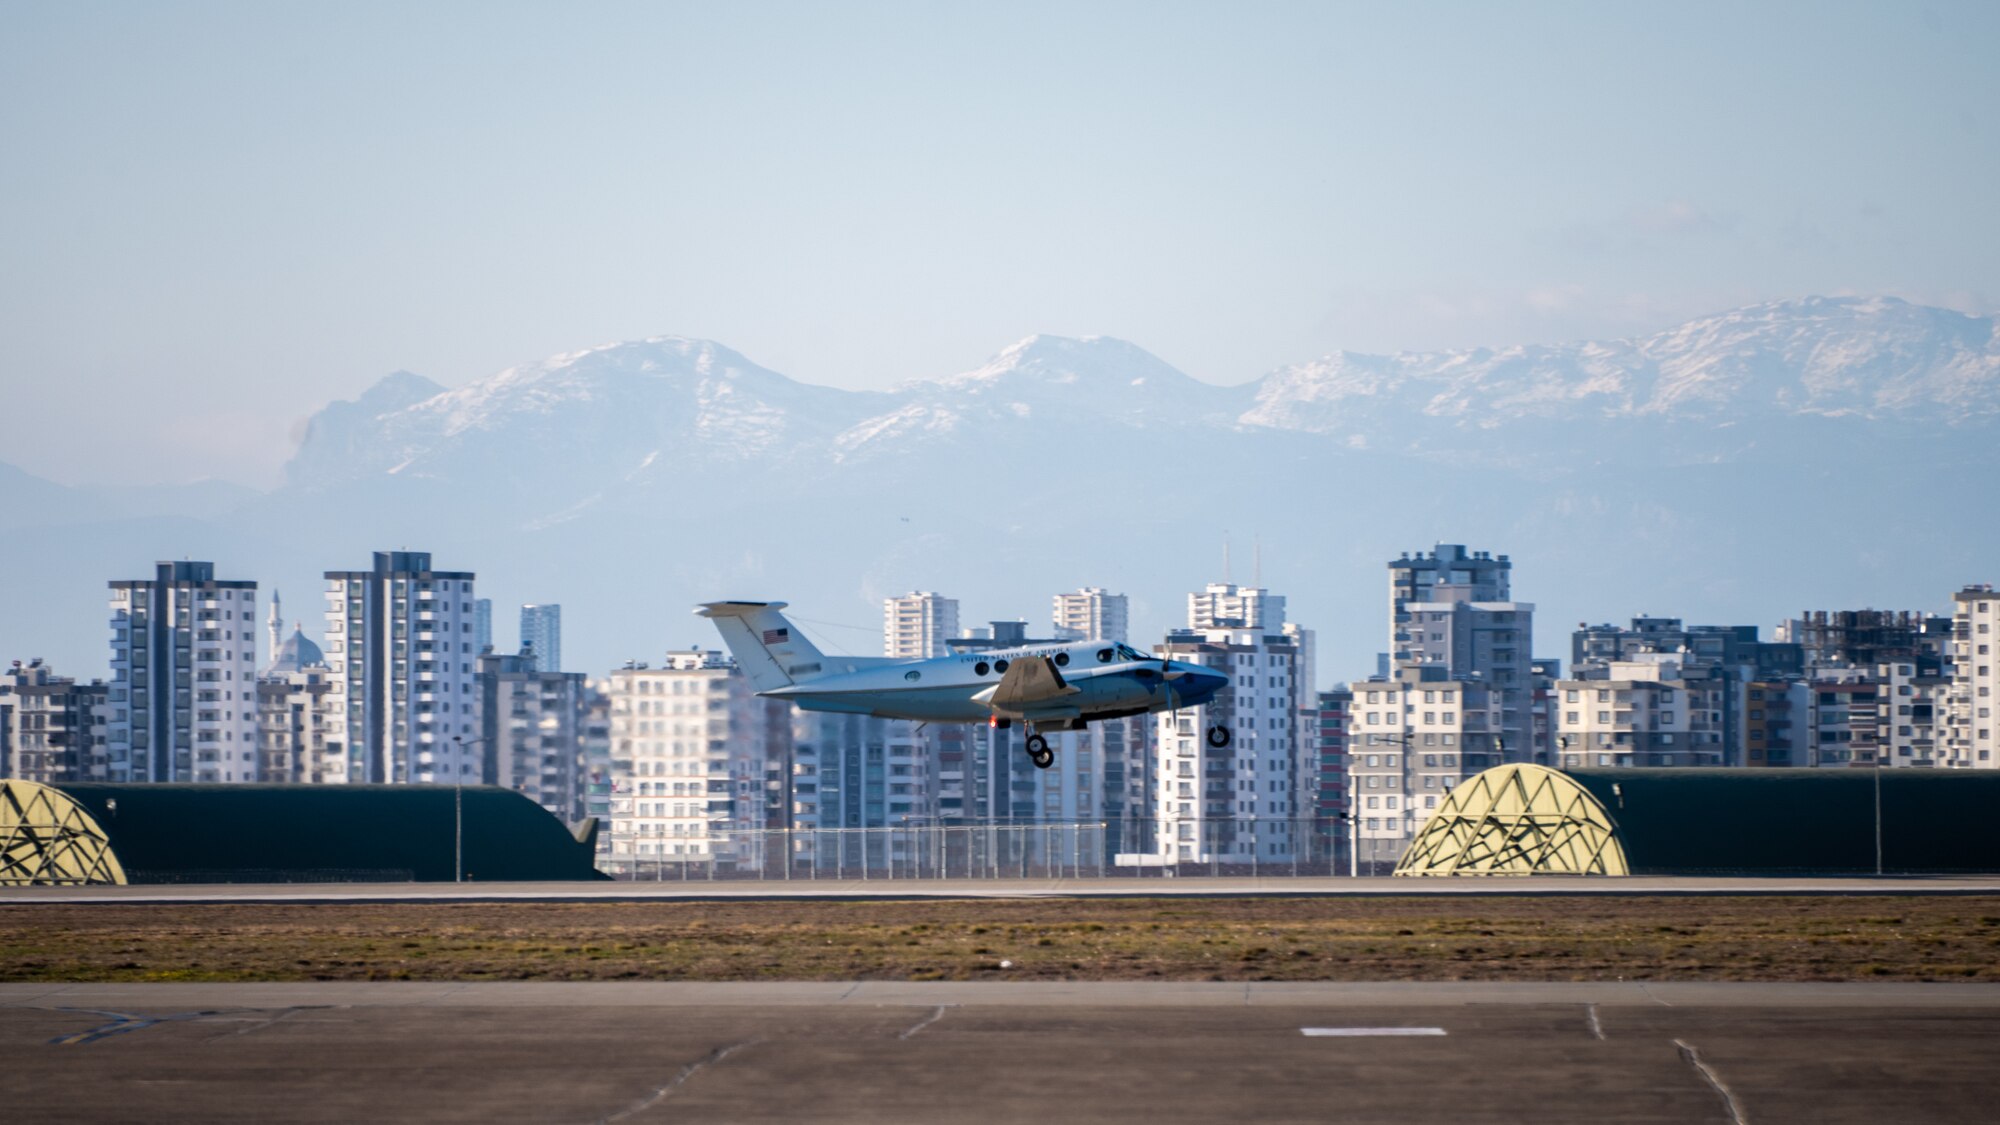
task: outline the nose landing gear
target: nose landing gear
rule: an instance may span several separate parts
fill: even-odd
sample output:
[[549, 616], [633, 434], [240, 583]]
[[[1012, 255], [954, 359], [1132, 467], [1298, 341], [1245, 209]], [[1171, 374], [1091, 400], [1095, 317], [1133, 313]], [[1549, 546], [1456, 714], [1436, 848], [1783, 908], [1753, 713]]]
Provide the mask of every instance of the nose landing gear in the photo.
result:
[[1209, 728], [1206, 735], [1206, 739], [1209, 746], [1220, 749], [1229, 746], [1231, 742], [1231, 733], [1226, 726], [1217, 725]]

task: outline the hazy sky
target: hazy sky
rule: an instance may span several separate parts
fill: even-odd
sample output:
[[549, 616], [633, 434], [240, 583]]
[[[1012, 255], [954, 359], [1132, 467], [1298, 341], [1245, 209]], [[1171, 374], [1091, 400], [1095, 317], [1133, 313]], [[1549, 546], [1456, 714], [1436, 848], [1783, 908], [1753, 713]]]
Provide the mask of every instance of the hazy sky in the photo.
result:
[[0, 25], [0, 459], [64, 482], [274, 481], [306, 414], [401, 367], [453, 384], [576, 346], [665, 333], [708, 336], [800, 380], [863, 388], [964, 369], [1029, 332], [1120, 335], [1201, 378], [1228, 383], [1341, 348], [1374, 351], [1630, 334], [1748, 301], [1815, 293], [1884, 292], [1986, 313], [2000, 300], [2000, 4], [1048, 4], [196, 4], [2, 1]]

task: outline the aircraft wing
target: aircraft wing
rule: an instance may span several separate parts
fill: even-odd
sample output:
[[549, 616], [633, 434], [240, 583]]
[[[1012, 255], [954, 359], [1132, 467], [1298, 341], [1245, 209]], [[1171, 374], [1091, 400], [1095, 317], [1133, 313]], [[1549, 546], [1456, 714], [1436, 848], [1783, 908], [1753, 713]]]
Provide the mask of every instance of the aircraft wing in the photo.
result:
[[1003, 710], [1016, 711], [1079, 693], [1080, 689], [1067, 684], [1052, 661], [1046, 657], [1035, 657], [1013, 661], [998, 684], [977, 694], [975, 700], [990, 707]]

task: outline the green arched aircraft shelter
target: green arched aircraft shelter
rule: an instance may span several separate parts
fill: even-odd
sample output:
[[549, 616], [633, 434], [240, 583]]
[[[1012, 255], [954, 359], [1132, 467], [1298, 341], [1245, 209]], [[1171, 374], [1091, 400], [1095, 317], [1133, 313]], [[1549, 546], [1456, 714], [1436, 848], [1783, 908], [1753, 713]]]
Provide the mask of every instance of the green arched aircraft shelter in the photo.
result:
[[1878, 869], [1891, 875], [2000, 872], [2000, 836], [1986, 826], [2000, 805], [2000, 773], [1909, 769], [1613, 769], [1560, 771], [1532, 765], [1506, 765], [1483, 771], [1456, 786], [1424, 825], [1396, 868], [1397, 875], [1628, 874], [1854, 875], [1875, 873]]
[[604, 877], [594, 870], [594, 822], [575, 833], [524, 795], [489, 786], [341, 785], [42, 784], [0, 780], [0, 884], [400, 881], [453, 881], [462, 869], [465, 879], [483, 881], [589, 880]]

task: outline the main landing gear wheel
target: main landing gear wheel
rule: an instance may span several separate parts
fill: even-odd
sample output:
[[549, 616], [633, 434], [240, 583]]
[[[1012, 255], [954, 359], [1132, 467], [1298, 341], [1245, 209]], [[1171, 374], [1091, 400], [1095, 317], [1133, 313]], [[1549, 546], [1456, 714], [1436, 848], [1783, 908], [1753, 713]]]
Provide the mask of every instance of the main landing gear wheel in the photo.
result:
[[1218, 725], [1208, 729], [1206, 737], [1208, 745], [1215, 748], [1223, 748], [1229, 746], [1231, 742], [1231, 734], [1228, 728]]
[[1032, 761], [1037, 768], [1046, 769], [1052, 765], [1054, 760], [1054, 752], [1049, 749], [1047, 739], [1039, 734], [1031, 734], [1026, 740], [1026, 749]]

